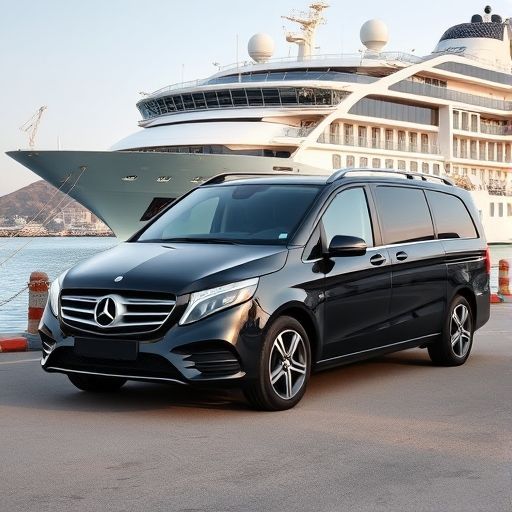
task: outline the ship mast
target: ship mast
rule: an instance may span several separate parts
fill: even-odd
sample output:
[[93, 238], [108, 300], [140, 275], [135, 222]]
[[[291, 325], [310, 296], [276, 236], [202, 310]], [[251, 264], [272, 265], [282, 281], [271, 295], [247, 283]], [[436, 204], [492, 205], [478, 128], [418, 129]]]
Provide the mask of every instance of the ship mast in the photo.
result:
[[309, 12], [293, 12], [288, 16], [282, 16], [282, 18], [299, 24], [301, 28], [300, 33], [286, 32], [286, 41], [297, 44], [299, 48], [298, 53], [298, 60], [302, 61], [310, 58], [315, 47], [315, 37], [316, 31], [319, 25], [325, 24], [325, 20], [322, 15], [322, 11], [330, 6], [326, 2], [314, 2], [309, 5]]

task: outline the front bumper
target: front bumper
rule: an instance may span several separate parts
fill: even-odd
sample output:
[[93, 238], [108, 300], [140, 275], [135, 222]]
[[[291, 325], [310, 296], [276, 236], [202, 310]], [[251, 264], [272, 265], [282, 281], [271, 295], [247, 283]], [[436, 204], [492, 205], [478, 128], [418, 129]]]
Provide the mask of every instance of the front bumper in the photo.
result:
[[[254, 300], [223, 311], [192, 324], [181, 326], [175, 324], [168, 327], [160, 336], [149, 340], [128, 338], [139, 343], [136, 359], [130, 361], [111, 358], [85, 357], [75, 353], [75, 342], [79, 334], [66, 333], [66, 327], [61, 325], [47, 307], [40, 325], [40, 333], [43, 344], [43, 356], [41, 362], [43, 369], [48, 372], [73, 373], [122, 377], [132, 380], [160, 382], [170, 382], [201, 386], [227, 387], [239, 385], [243, 381], [256, 378], [256, 365], [259, 357], [263, 335], [263, 329], [268, 317]], [[113, 338], [96, 336], [97, 340]], [[84, 333], [83, 337], [90, 338], [90, 334]]]

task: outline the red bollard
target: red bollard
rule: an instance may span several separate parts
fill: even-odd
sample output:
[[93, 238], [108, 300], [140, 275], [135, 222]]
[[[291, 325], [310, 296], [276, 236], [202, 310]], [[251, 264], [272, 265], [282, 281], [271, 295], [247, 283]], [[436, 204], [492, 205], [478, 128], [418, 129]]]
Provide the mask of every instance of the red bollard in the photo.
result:
[[509, 284], [510, 286], [509, 270], [510, 266], [509, 261], [503, 259], [499, 261], [499, 294], [505, 296], [510, 295], [510, 289]]
[[41, 319], [48, 298], [49, 282], [48, 276], [45, 272], [31, 272], [28, 286], [29, 290], [28, 324], [27, 331], [30, 334], [38, 334], [38, 326]]

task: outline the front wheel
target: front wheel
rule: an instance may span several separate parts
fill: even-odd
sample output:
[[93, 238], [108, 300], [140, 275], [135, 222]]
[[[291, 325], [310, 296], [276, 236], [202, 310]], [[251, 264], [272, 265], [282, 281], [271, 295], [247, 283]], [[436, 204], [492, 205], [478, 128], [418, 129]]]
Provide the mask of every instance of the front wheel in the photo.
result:
[[428, 352], [431, 359], [434, 364], [446, 366], [458, 366], [464, 364], [468, 358], [472, 347], [474, 330], [474, 322], [471, 308], [467, 300], [461, 296], [456, 296], [449, 307], [442, 334], [438, 341], [433, 344], [428, 346]]
[[296, 405], [301, 399], [304, 394], [311, 370], [311, 352], [309, 339], [305, 330], [299, 322], [293, 318], [284, 316], [277, 319], [268, 330], [264, 340], [258, 366], [258, 376], [255, 381], [247, 385], [244, 391], [249, 404], [257, 409], [274, 411], [288, 409]]
[[126, 379], [118, 377], [108, 377], [93, 375], [73, 373], [68, 375], [69, 380], [79, 389], [83, 391], [98, 393], [105, 392], [113, 392], [118, 390], [126, 383]]

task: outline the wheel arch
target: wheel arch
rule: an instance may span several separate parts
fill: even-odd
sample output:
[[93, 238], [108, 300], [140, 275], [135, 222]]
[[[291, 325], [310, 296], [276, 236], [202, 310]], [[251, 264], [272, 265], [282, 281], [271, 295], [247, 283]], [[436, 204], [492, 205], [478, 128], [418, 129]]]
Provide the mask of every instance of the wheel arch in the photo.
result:
[[474, 292], [471, 288], [467, 287], [461, 287], [454, 291], [451, 301], [453, 301], [456, 296], [461, 296], [465, 298], [468, 302], [470, 306], [473, 319], [473, 322], [476, 322], [477, 316], [477, 304], [476, 297]]
[[300, 303], [289, 303], [284, 305], [274, 312], [267, 323], [267, 326], [272, 325], [277, 318], [284, 316], [292, 317], [300, 323], [306, 331], [309, 339], [312, 359], [312, 367], [319, 358], [321, 347], [321, 337], [317, 319], [316, 319], [314, 314]]

